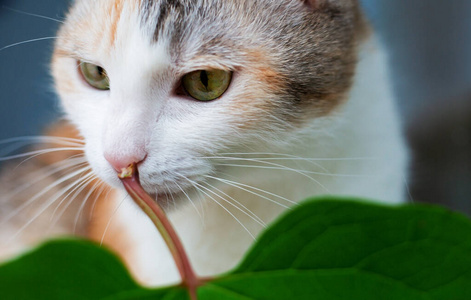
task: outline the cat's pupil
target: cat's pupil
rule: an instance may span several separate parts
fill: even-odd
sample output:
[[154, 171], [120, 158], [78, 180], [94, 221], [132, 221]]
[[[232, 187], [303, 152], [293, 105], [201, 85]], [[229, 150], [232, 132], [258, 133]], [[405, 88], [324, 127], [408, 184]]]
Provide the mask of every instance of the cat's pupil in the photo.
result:
[[103, 77], [105, 72], [103, 68], [98, 66], [97, 65], [97, 70], [100, 77]]
[[209, 81], [208, 76], [206, 71], [201, 71], [200, 75], [200, 79], [203, 84], [206, 88], [207, 90], [208, 88], [208, 83]]

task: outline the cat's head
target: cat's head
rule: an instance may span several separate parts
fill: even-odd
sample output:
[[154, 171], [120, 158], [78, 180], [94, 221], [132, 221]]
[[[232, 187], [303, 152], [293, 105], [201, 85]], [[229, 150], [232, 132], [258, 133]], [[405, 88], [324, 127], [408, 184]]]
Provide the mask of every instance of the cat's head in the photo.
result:
[[216, 168], [208, 157], [222, 153], [242, 151], [246, 148], [271, 150], [294, 135], [313, 120], [329, 114], [342, 102], [351, 84], [356, 58], [356, 45], [365, 31], [356, 0], [82, 0], [75, 2], [58, 35], [52, 66], [57, 89], [67, 116], [78, 128], [85, 139], [87, 157], [95, 172], [103, 179], [113, 185], [119, 185], [116, 170], [138, 161], [143, 186], [151, 193], [177, 193], [199, 181]]

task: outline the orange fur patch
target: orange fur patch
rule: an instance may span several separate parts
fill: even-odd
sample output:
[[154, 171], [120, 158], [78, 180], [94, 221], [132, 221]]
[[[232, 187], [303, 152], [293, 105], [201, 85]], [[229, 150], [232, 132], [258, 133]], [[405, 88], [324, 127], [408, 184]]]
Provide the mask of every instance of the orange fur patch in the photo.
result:
[[[46, 130], [45, 134], [48, 136], [59, 137], [63, 137], [73, 139], [82, 140], [82, 138], [79, 134], [78, 130], [74, 126], [64, 120], [53, 125]], [[83, 155], [83, 151], [80, 149], [75, 150], [65, 151], [58, 151], [45, 154], [38, 156], [38, 161], [39, 161], [47, 165], [50, 165], [58, 162], [63, 161], [73, 156]], [[56, 148], [63, 146], [55, 144], [46, 145], [46, 148]], [[65, 147], [70, 147], [69, 145]]]
[[136, 265], [133, 263], [135, 258], [134, 254], [137, 245], [127, 233], [127, 228], [117, 220], [113, 222], [114, 215], [120, 204], [113, 200], [117, 197], [115, 192], [110, 193], [104, 193], [100, 195], [97, 200], [96, 205], [92, 213], [93, 217], [88, 227], [88, 236], [91, 240], [104, 245], [118, 255], [124, 263], [131, 274], [135, 274], [135, 278], [138, 278], [139, 273]]
[[250, 58], [250, 63], [241, 73], [247, 74], [245, 75], [251, 78], [244, 82], [245, 87], [240, 88], [236, 91], [237, 95], [237, 100], [230, 103], [231, 107], [230, 111], [238, 116], [242, 114], [246, 120], [251, 120], [251, 122], [238, 122], [233, 125], [239, 128], [258, 127], [257, 120], [259, 120], [263, 123], [267, 121], [260, 118], [264, 115], [270, 115], [276, 112], [279, 105], [277, 101], [272, 101], [272, 95], [283, 92], [285, 82], [282, 75], [275, 68], [271, 66], [271, 57], [262, 50], [253, 50], [247, 54]]
[[70, 77], [61, 75], [70, 73], [70, 69], [62, 64], [58, 62], [61, 58], [67, 57], [73, 57], [73, 55], [67, 51], [56, 48], [53, 54], [52, 59], [52, 65], [54, 66], [53, 70], [55, 77], [62, 76], [63, 79], [55, 82], [56, 88], [64, 92], [73, 94], [77, 92], [77, 88], [73, 80], [70, 79]]
[[270, 89], [281, 90], [283, 86], [283, 76], [273, 68], [270, 65], [270, 61], [272, 58], [265, 51], [259, 50], [249, 51], [248, 55], [250, 56], [251, 70], [249, 70], [254, 76], [257, 81], [262, 82], [271, 87]]
[[110, 44], [112, 47], [115, 43], [117, 38], [117, 34], [118, 24], [121, 18], [121, 16], [123, 8], [123, 0], [114, 0], [112, 6], [111, 4], [107, 15], [111, 16], [110, 32], [109, 33], [110, 40]]

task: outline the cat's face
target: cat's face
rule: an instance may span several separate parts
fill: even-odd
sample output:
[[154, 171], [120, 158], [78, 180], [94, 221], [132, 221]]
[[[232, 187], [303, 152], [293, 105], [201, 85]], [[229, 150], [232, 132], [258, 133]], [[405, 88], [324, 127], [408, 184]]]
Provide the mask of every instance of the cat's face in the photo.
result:
[[355, 0], [324, 0], [318, 5], [308, 5], [300, 0], [82, 0], [76, 2], [60, 31], [53, 59], [53, 72], [57, 89], [68, 118], [78, 127], [86, 142], [86, 155], [95, 172], [103, 179], [113, 185], [118, 185], [116, 169], [138, 161], [142, 184], [151, 193], [178, 193], [201, 180], [216, 168], [208, 157], [225, 152], [245, 151], [246, 147], [271, 152], [272, 148], [289, 139], [314, 119], [327, 115], [342, 102], [349, 87], [355, 64], [355, 45], [362, 31], [362, 24]]

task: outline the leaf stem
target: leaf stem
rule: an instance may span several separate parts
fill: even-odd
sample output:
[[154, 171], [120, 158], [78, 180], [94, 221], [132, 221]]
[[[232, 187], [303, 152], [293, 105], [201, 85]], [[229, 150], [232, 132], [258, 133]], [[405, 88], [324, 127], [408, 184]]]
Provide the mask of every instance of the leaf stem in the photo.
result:
[[180, 274], [182, 281], [182, 285], [188, 289], [191, 300], [197, 300], [197, 288], [205, 283], [205, 281], [197, 277], [191, 265], [187, 254], [174, 228], [161, 207], [145, 192], [140, 183], [138, 171], [136, 164], [132, 164], [128, 168], [124, 168], [118, 176], [121, 180], [126, 190], [135, 202], [148, 216], [152, 221], [160, 233], [168, 247], [172, 255]]

